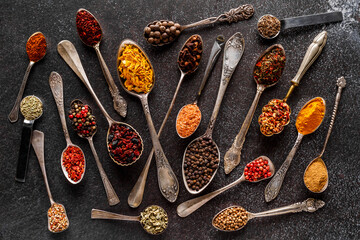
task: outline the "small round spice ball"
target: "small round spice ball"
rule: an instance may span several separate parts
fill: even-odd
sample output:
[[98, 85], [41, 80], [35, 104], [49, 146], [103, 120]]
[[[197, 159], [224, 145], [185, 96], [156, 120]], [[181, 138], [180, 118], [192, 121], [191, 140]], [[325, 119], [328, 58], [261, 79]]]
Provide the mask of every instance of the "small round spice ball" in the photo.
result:
[[156, 21], [150, 24], [146, 27], [144, 29], [144, 36], [149, 43], [156, 46], [161, 46], [161, 45], [169, 43], [175, 40], [177, 36], [179, 36], [181, 32], [181, 26], [179, 23], [175, 23], [172, 21], [161, 20], [163, 21]]
[[241, 228], [247, 224], [248, 218], [248, 213], [245, 209], [241, 207], [236, 206], [234, 207], [227, 208], [221, 212], [216, 216], [215, 217], [213, 221], [213, 225], [217, 228], [226, 231], [235, 231]]

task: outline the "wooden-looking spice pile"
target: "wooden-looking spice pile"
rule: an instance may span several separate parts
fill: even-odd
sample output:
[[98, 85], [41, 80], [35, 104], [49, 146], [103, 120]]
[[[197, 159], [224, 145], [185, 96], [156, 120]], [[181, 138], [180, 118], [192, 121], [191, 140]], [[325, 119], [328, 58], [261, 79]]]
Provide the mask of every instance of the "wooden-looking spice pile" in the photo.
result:
[[316, 130], [321, 123], [323, 119], [325, 112], [325, 104], [322, 98], [318, 97], [313, 99], [305, 105], [299, 113], [296, 120], [296, 127], [299, 133], [306, 135], [311, 133]]
[[45, 37], [43, 34], [39, 32], [31, 36], [26, 45], [26, 51], [29, 57], [30, 61], [35, 62], [36, 62], [42, 59], [46, 53], [46, 51], [47, 45]]
[[40, 99], [35, 96], [31, 95], [32, 96], [28, 96], [23, 99], [20, 104], [20, 110], [25, 119], [30, 120], [34, 120], [38, 118], [42, 115], [43, 111], [43, 105]]
[[304, 176], [304, 180], [305, 184], [309, 190], [315, 192], [319, 192], [323, 189], [327, 182], [328, 178], [327, 170], [325, 165], [323, 161], [320, 160], [322, 159], [317, 159], [313, 162], [312, 162], [305, 172]]
[[82, 10], [77, 13], [76, 18], [76, 25], [78, 33], [80, 38], [86, 45], [93, 46], [100, 42], [100, 41], [102, 37], [102, 31], [100, 25], [93, 15], [87, 11], [86, 10]]
[[262, 110], [262, 114], [259, 117], [258, 122], [260, 126], [260, 132], [266, 136], [270, 136], [274, 134], [280, 133], [284, 128], [285, 125], [289, 123], [290, 119], [290, 109], [289, 105], [281, 100], [277, 99], [272, 99], [268, 104], [264, 106]]
[[155, 45], [160, 45], [168, 43], [173, 41], [179, 36], [181, 32], [180, 25], [179, 23], [175, 23], [172, 21], [157, 21], [144, 28], [144, 36], [150, 44]]
[[280, 31], [281, 27], [281, 23], [279, 19], [271, 15], [263, 15], [259, 20], [257, 26], [259, 34], [265, 38], [269, 39], [275, 37]]
[[195, 71], [199, 65], [201, 58], [203, 50], [203, 46], [202, 41], [199, 35], [192, 35], [187, 41], [182, 49], [179, 54], [178, 61], [179, 66], [182, 72], [187, 73], [191, 73]]
[[49, 229], [50, 231], [55, 233], [63, 231], [67, 229], [69, 225], [69, 222], [66, 216], [66, 213], [64, 207], [60, 204], [55, 203], [48, 209], [48, 213]]
[[145, 230], [149, 233], [154, 235], [162, 233], [167, 227], [168, 225], [168, 218], [167, 214], [164, 209], [156, 205], [153, 205], [148, 207], [142, 212], [141, 213], [140, 218], [140, 222]]
[[181, 109], [177, 117], [176, 122], [176, 130], [180, 137], [185, 138], [193, 134], [199, 125], [201, 120], [201, 112], [197, 104], [188, 104]]
[[246, 225], [246, 224], [248, 220], [248, 213], [244, 208], [235, 206], [237, 207], [231, 207], [226, 209], [220, 213], [214, 218], [213, 223], [216, 228], [226, 231], [232, 231], [237, 230]]
[[93, 116], [91, 110], [88, 105], [84, 105], [83, 103], [77, 101], [72, 103], [71, 108], [71, 109], [68, 116], [72, 124], [73, 128], [77, 133], [79, 136], [85, 138], [90, 137], [96, 132], [97, 128], [97, 126], [95, 116]]
[[76, 182], [80, 180], [85, 170], [85, 160], [84, 155], [81, 149], [75, 146], [68, 146], [64, 152], [63, 153], [62, 164], [65, 168], [68, 174], [68, 176], [72, 181]]

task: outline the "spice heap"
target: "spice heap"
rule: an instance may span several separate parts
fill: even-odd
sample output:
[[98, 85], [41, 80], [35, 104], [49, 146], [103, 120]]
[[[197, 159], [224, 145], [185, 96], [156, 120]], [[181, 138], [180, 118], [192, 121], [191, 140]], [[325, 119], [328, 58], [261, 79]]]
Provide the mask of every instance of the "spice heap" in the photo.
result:
[[85, 159], [82, 151], [79, 147], [75, 146], [68, 146], [64, 152], [63, 153], [62, 164], [65, 168], [68, 174], [68, 176], [71, 180], [75, 182], [79, 181], [84, 173], [85, 169]]
[[321, 123], [323, 119], [325, 112], [325, 104], [323, 99], [319, 97], [316, 97], [310, 101], [302, 108], [297, 117], [296, 122], [296, 127], [299, 133], [306, 135], [311, 133], [316, 130]]
[[217, 228], [226, 231], [232, 231], [237, 230], [246, 225], [248, 220], [248, 213], [244, 208], [235, 206], [237, 207], [231, 207], [226, 209], [220, 213], [215, 217], [213, 221], [213, 225]]
[[199, 108], [196, 104], [188, 104], [181, 109], [177, 117], [176, 122], [176, 130], [180, 137], [185, 138], [193, 134], [199, 125], [201, 120], [201, 112]]
[[121, 54], [118, 59], [119, 61], [118, 71], [120, 72], [120, 77], [125, 79], [124, 86], [130, 91], [134, 91], [138, 93], [145, 93], [149, 92], [153, 85], [153, 75], [154, 75], [152, 67], [149, 62], [149, 61], [142, 51], [135, 45], [128, 44], [123, 50]]
[[140, 156], [142, 152], [143, 148], [142, 141], [140, 137], [137, 132], [127, 125], [115, 123], [111, 125], [110, 130], [108, 134], [108, 150], [111, 157], [116, 163], [121, 165], [123, 164], [127, 165], [132, 163], [136, 161]]
[[257, 25], [258, 31], [262, 37], [269, 39], [270, 39], [276, 36], [280, 31], [281, 27], [281, 23], [279, 19], [271, 15], [263, 15], [259, 20]]
[[285, 125], [289, 123], [290, 119], [290, 109], [289, 105], [281, 100], [277, 99], [272, 99], [268, 104], [264, 106], [262, 110], [262, 114], [259, 117], [258, 122], [260, 126], [260, 132], [266, 136], [270, 136], [274, 134], [280, 133], [284, 128]]
[[186, 180], [188, 187], [193, 190], [198, 191], [202, 189], [210, 180], [219, 166], [219, 161], [218, 150], [216, 145], [210, 138], [204, 137], [194, 140], [187, 148], [185, 154], [184, 168], [183, 170]]
[[197, 68], [200, 62], [201, 57], [203, 50], [203, 46], [202, 41], [199, 35], [194, 35], [189, 38], [180, 52], [179, 56], [177, 61], [182, 72], [186, 73], [190, 73], [194, 72]]
[[167, 227], [168, 223], [168, 218], [167, 214], [164, 209], [158, 206], [154, 205], [147, 207], [141, 214], [140, 218], [140, 222], [145, 230], [149, 233], [154, 235], [162, 233]]
[[88, 105], [84, 105], [81, 101], [76, 101], [71, 104], [71, 109], [68, 116], [72, 124], [73, 128], [77, 133], [79, 136], [85, 138], [90, 137], [96, 132], [97, 128], [97, 126], [95, 116], [92, 115], [91, 109]]
[[49, 229], [50, 231], [55, 233], [63, 231], [67, 229], [69, 225], [69, 222], [64, 208], [63, 205], [55, 203], [48, 209], [48, 215]]
[[32, 96], [28, 96], [23, 99], [20, 104], [20, 110], [25, 119], [30, 120], [34, 120], [38, 118], [42, 115], [43, 111], [43, 105], [41, 101], [38, 97], [31, 95]]
[[26, 51], [29, 57], [30, 61], [35, 62], [36, 62], [42, 59], [46, 53], [46, 48], [47, 46], [45, 36], [41, 33], [40, 32], [31, 36], [27, 42], [26, 47]]
[[181, 31], [181, 27], [179, 23], [175, 23], [172, 21], [156, 21], [144, 28], [144, 36], [150, 44], [156, 45], [160, 45], [168, 43], [173, 41], [180, 35]]
[[277, 82], [282, 74], [285, 65], [286, 59], [285, 54], [283, 49], [277, 46], [275, 46], [270, 50], [272, 51], [267, 52], [256, 64], [254, 70], [254, 77], [258, 84], [272, 85], [273, 84]]
[[245, 179], [248, 181], [253, 182], [258, 181], [265, 178], [269, 178], [272, 174], [270, 170], [270, 166], [268, 165], [268, 161], [264, 159], [261, 157], [258, 158], [247, 164], [244, 170]]
[[86, 10], [81, 10], [77, 12], [76, 21], [76, 25], [78, 33], [79, 36], [84, 43], [89, 46], [93, 46], [97, 44], [101, 40], [102, 36], [102, 31], [100, 25], [93, 15], [89, 12]]
[[327, 182], [328, 178], [327, 170], [325, 165], [323, 161], [319, 158], [318, 158], [310, 164], [310, 165], [305, 172], [304, 177], [304, 182], [306, 186], [310, 191], [315, 192], [319, 192], [323, 189]]

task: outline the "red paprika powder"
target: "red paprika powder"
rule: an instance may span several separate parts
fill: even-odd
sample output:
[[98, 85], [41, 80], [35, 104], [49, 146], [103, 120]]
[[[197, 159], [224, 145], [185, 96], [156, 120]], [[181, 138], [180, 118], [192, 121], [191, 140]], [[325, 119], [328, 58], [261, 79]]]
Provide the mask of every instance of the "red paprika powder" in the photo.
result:
[[64, 151], [63, 155], [62, 164], [65, 168], [68, 174], [68, 177], [75, 182], [79, 181], [81, 178], [84, 172], [84, 168], [85, 160], [83, 153], [81, 149], [75, 146], [70, 146]]
[[34, 34], [28, 39], [26, 46], [26, 51], [29, 57], [30, 61], [35, 62], [36, 62], [43, 58], [46, 53], [46, 48], [47, 46], [46, 41], [44, 35], [40, 32], [38, 32]]
[[102, 31], [99, 23], [92, 14], [88, 11], [84, 9], [83, 9], [77, 12], [76, 20], [76, 23], [77, 29], [79, 36], [84, 43], [89, 46], [93, 46], [100, 42], [102, 35]]

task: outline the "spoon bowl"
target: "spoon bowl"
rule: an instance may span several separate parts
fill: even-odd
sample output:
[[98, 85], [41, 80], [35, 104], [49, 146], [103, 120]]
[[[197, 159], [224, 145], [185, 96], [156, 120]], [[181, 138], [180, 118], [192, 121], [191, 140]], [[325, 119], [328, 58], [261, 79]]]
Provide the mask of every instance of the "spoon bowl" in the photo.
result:
[[[34, 33], [28, 38], [27, 43], [29, 43], [32, 38], [33, 36], [34, 38], [34, 36], [39, 34], [43, 36], [45, 40], [45, 37], [43, 33], [41, 32], [36, 32]], [[43, 60], [43, 58], [46, 54], [46, 50], [43, 55], [44, 56], [42, 56], [38, 59], [36, 61], [32, 60], [31, 61], [35, 63], [36, 62], [40, 61], [42, 58]], [[46, 44], [46, 41], [45, 42]]]
[[69, 220], [67, 215], [66, 210], [63, 204], [57, 203], [58, 202], [54, 202], [50, 205], [52, 206], [48, 209], [48, 211], [52, 208], [54, 204], [60, 205], [64, 210], [65, 219], [67, 220], [64, 220], [68, 222], [66, 223], [68, 223], [66, 228], [60, 231], [55, 231], [51, 230], [50, 222], [50, 218], [47, 213], [48, 219], [48, 230], [53, 233], [59, 233], [63, 232], [69, 228]]
[[[305, 103], [299, 112], [300, 113], [306, 106], [307, 108], [307, 105], [313, 101], [317, 100], [315, 99], [319, 99], [323, 102], [324, 106], [324, 111], [322, 119], [319, 123], [317, 127], [312, 131], [308, 133], [304, 134], [300, 133], [298, 129], [297, 130], [299, 134], [306, 135], [310, 134], [316, 131], [321, 125], [324, 119], [324, 117], [326, 113], [326, 101], [321, 97], [316, 97], [312, 99], [311, 99]], [[299, 116], [299, 115], [298, 113], [296, 120], [297, 123]]]
[[[328, 170], [327, 170], [325, 162], [321, 159], [323, 158], [318, 157], [314, 159], [308, 164], [308, 165], [305, 170], [304, 173], [303, 180], [304, 178], [304, 184], [309, 191], [313, 193], [321, 193], [325, 191], [327, 189], [329, 180], [328, 175]], [[309, 188], [305, 182], [305, 177], [306, 173], [308, 170], [308, 168], [316, 161], [317, 161], [321, 162], [324, 166], [326, 170], [326, 175], [327, 177], [325, 185], [323, 186], [321, 190], [317, 192], [313, 191]]]
[[[80, 147], [71, 143], [72, 144], [68, 144], [64, 150], [63, 150], [61, 155], [60, 162], [62, 170], [63, 173], [66, 178], [70, 183], [75, 185], [80, 183], [82, 180], [85, 174], [86, 166], [86, 161], [84, 153]], [[84, 158], [84, 164], [83, 169], [84, 167], [84, 171], [81, 176], [81, 177], [78, 181], [74, 181], [69, 177], [69, 173], [66, 170], [66, 169], [63, 164], [63, 159], [64, 153], [69, 147], [73, 147], [77, 148], [81, 151]]]
[[77, 31], [80, 38], [83, 43], [88, 46], [93, 47], [96, 45], [100, 44], [101, 41], [103, 36], [103, 32], [100, 23], [96, 17], [89, 11], [83, 8], [78, 9], [78, 10], [76, 14], [76, 19], [80, 14], [81, 12], [85, 12], [92, 16], [93, 17], [100, 30], [100, 33], [97, 34], [100, 34], [100, 39], [95, 43], [91, 45], [84, 41], [81, 35], [80, 36], [81, 32], [79, 30], [78, 26], [77, 28]]
[[[185, 136], [181, 136], [179, 133], [177, 126], [176, 125], [176, 130], [177, 134], [181, 139], [185, 139], [193, 135], [196, 131], [200, 125], [202, 119], [202, 115], [200, 110], [199, 108], [200, 114], [200, 118], [199, 122], [198, 122], [196, 127], [190, 135]], [[176, 118], [176, 124], [178, 121], [179, 115], [185, 107], [186, 107], [190, 105], [196, 105], [194, 106], [198, 107], [197, 104], [193, 103], [185, 105], [179, 110], [179, 111]]]
[[[97, 132], [98, 128], [96, 127], [95, 131], [93, 132], [92, 133], [92, 134], [87, 137], [84, 136], [77, 131], [75, 129], [73, 124], [73, 127], [78, 136], [82, 138], [87, 139], [92, 138]], [[84, 105], [84, 104], [81, 100], [77, 99], [74, 99], [70, 104], [70, 106], [73, 106], [75, 104], [80, 104]], [[89, 112], [93, 113], [91, 112], [93, 112], [91, 107], [88, 105]], [[97, 126], [97, 124], [95, 125]]]
[[245, 224], [235, 230], [225, 230], [217, 227], [215, 223], [215, 221], [218, 216], [219, 215], [224, 212], [231, 208], [242, 208], [241, 206], [237, 205], [233, 205], [228, 207], [224, 209], [223, 209], [216, 214], [215, 215], [212, 220], [212, 226], [218, 230], [224, 232], [231, 232], [238, 231], [245, 227], [250, 219], [251, 213], [247, 211], [246, 210], [247, 215], [247, 218]]
[[[266, 15], [262, 15], [258, 20], [257, 25], [257, 29], [260, 36], [265, 39], [269, 39], [268, 40], [276, 38], [280, 33], [282, 25], [281, 27], [281, 21], [276, 17], [270, 14], [264, 14]], [[269, 16], [274, 18], [280, 22], [280, 28], [276, 34], [270, 37], [268, 37], [262, 34], [259, 30], [259, 23], [260, 23], [262, 18], [267, 17], [265, 16]]]

